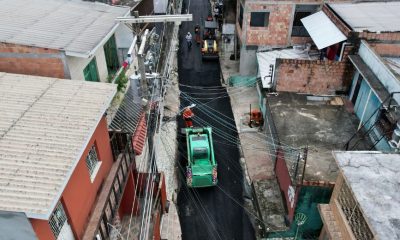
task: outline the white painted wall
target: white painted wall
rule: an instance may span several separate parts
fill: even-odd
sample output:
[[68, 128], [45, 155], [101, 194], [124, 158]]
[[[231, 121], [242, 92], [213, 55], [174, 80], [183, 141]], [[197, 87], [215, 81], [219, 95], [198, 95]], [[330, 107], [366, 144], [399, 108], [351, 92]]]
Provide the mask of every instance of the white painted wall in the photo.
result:
[[[389, 68], [384, 62], [382, 58], [378, 55], [370, 48], [366, 42], [362, 41], [359, 51], [359, 55], [377, 77], [387, 90], [390, 93], [400, 91], [400, 83], [398, 78], [393, 74]], [[400, 104], [400, 94], [394, 94], [394, 99]]]
[[154, 13], [159, 14], [163, 13], [164, 15], [166, 12], [168, 4], [168, 0], [153, 0], [154, 8]]
[[115, 32], [115, 36], [117, 48], [128, 48], [131, 46], [133, 39], [133, 34], [131, 30], [124, 24], [120, 24], [116, 30]]
[[117, 50], [118, 58], [121, 65], [122, 65], [122, 63], [126, 58], [127, 53], [133, 41], [133, 34], [131, 30], [124, 24], [120, 24], [118, 28], [116, 30], [115, 35]]
[[245, 76], [256, 76], [257, 74], [257, 67], [256, 54], [256, 50], [246, 50], [246, 48], [242, 46], [240, 52], [240, 65], [239, 67], [240, 75]]
[[[83, 58], [67, 56], [67, 62], [69, 70], [71, 75], [71, 79], [76, 80], [85, 80], [84, 77], [83, 71], [85, 67], [89, 64], [93, 57], [91, 58]], [[104, 50], [104, 46], [100, 47], [99, 47], [95, 54], [99, 77], [101, 82], [107, 82], [108, 71], [107, 68]]]

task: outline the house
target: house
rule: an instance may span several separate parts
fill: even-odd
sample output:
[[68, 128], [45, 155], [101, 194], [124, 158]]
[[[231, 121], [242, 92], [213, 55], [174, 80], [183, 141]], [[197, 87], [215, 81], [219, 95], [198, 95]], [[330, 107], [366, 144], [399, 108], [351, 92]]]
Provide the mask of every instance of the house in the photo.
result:
[[[351, 63], [354, 65], [355, 71], [352, 77], [352, 84], [348, 94], [348, 99], [352, 103], [355, 115], [360, 119], [358, 130], [362, 132], [374, 142], [374, 148], [383, 151], [397, 151], [398, 147], [400, 131], [397, 123], [400, 118], [398, 109], [400, 98], [400, 48], [398, 44], [393, 44], [370, 42], [362, 40], [359, 49], [358, 54], [349, 56]], [[357, 142], [352, 139], [347, 144], [347, 150], [352, 150], [356, 146]]]
[[[340, 97], [330, 97], [281, 92], [277, 94], [265, 94], [264, 105], [266, 129], [266, 138], [270, 143], [268, 150], [274, 163], [274, 170], [285, 208], [285, 217], [290, 228], [288, 232], [271, 232], [270, 236], [277, 237], [281, 235], [293, 237], [296, 231], [295, 217], [298, 212], [305, 213], [310, 220], [302, 227], [306, 236], [318, 236], [322, 226], [317, 209], [317, 203], [328, 203], [337, 175], [338, 168], [331, 154], [333, 150], [344, 149], [348, 140], [355, 135], [354, 139], [359, 142], [357, 149], [362, 150], [370, 149], [372, 144], [369, 140], [362, 137], [357, 131], [359, 121], [343, 102]], [[264, 196], [256, 196], [260, 199]]]
[[0, 17], [0, 71], [14, 73], [69, 79], [107, 82], [109, 77], [118, 70], [133, 40], [132, 32], [128, 27], [115, 21], [115, 18], [130, 15], [130, 8], [119, 6], [111, 6], [103, 3], [78, 1], [58, 0], [33, 0], [28, 2], [21, 0], [1, 0], [2, 5]]
[[320, 204], [318, 208], [324, 223], [319, 239], [330, 239], [334, 240], [347, 239], [400, 239], [400, 230], [399, 226], [400, 218], [399, 205], [400, 192], [395, 190], [398, 189], [398, 170], [400, 167], [400, 156], [397, 154], [390, 154], [379, 152], [343, 152], [339, 151], [333, 153], [340, 170], [331, 198], [328, 204]]
[[86, 222], [101, 186], [109, 174], [114, 162], [108, 134], [107, 123], [104, 114], [116, 92], [116, 86], [108, 84], [79, 81], [63, 81], [59, 79], [4, 73], [0, 73], [0, 88], [1, 94], [0, 109], [2, 109], [0, 147], [1, 175], [0, 210], [14, 213], [23, 213], [29, 221], [38, 239], [56, 239], [62, 236], [66, 239], [81, 239], [86, 227]]
[[[105, 239], [124, 230], [128, 230], [127, 224], [134, 218], [141, 218], [144, 207], [141, 200], [146, 196], [154, 202], [148, 217], [154, 239], [160, 239], [160, 224], [162, 215], [166, 208], [165, 182], [163, 173], [155, 172], [149, 173], [136, 169], [136, 162], [145, 142], [146, 125], [143, 119], [142, 108], [136, 106], [124, 107], [121, 116], [125, 114], [129, 120], [136, 120], [129, 123], [130, 129], [136, 130], [130, 134], [123, 131], [113, 131], [107, 123], [106, 111], [116, 92], [116, 85], [83, 81], [69, 81], [52, 78], [5, 73], [0, 72], [0, 108], [3, 116], [0, 120], [0, 206], [0, 215], [1, 229], [18, 229], [22, 231], [2, 231], [2, 235], [9, 239], [91, 239], [98, 237]], [[152, 189], [152, 194], [144, 194]], [[137, 114], [128, 116], [130, 112]], [[131, 100], [128, 96], [127, 103]], [[129, 112], [126, 109], [134, 109]]]
[[240, 50], [240, 75], [256, 75], [257, 64], [256, 61], [256, 51], [261, 50], [279, 48], [284, 48], [289, 46], [303, 44], [311, 42], [310, 37], [300, 20], [320, 10], [323, 1], [285, 1], [285, 3], [277, 1], [237, 0], [236, 29]]
[[[364, 2], [362, 3], [327, 3], [322, 6], [321, 10], [300, 19], [304, 29], [310, 37], [306, 44], [294, 45], [293, 47], [279, 46], [258, 47], [254, 53], [258, 68], [258, 75], [263, 83], [263, 88], [269, 91], [279, 91], [298, 92], [310, 94], [317, 94], [332, 95], [345, 93], [349, 90], [352, 76], [354, 69], [347, 56], [357, 52], [361, 40], [383, 44], [390, 44], [400, 39], [400, 26], [396, 20], [392, 21], [386, 19], [399, 19], [398, 11], [400, 6], [398, 2]], [[364, 21], [371, 27], [359, 27], [365, 26]], [[365, 16], [374, 16], [370, 18]]]

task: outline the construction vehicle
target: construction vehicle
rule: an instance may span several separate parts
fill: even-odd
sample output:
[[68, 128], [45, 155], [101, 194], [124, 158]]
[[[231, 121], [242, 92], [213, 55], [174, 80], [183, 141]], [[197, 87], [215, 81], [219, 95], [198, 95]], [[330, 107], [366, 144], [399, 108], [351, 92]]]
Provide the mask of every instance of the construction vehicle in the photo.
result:
[[185, 128], [186, 133], [187, 153], [187, 161], [188, 161], [186, 169], [186, 182], [188, 187], [196, 188], [205, 187], [215, 186], [217, 183], [217, 164], [215, 160], [213, 147], [212, 132], [212, 127], [204, 127], [202, 128]]
[[202, 57], [203, 60], [210, 59], [218, 59], [219, 57], [218, 52], [218, 48], [216, 38], [216, 32], [215, 32], [218, 27], [217, 22], [216, 22], [212, 20], [210, 21], [205, 21], [204, 30], [203, 41], [204, 39], [203, 44], [201, 49]]

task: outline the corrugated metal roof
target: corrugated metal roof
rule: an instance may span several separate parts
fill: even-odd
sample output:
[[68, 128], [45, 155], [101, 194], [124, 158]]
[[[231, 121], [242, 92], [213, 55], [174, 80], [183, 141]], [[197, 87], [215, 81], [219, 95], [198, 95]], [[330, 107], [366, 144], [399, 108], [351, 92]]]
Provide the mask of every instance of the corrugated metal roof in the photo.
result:
[[138, 94], [134, 89], [137, 86], [131, 82], [131, 85], [127, 91], [123, 100], [119, 108], [110, 125], [109, 124], [109, 129], [115, 131], [120, 131], [125, 133], [134, 134], [138, 124], [143, 111], [143, 107], [141, 103], [141, 99]]
[[397, 74], [400, 75], [400, 57], [383, 57], [383, 58], [388, 66]]
[[23, 212], [32, 218], [47, 219], [64, 189], [91, 136], [114, 96], [117, 88], [112, 84], [67, 80], [15, 74], [0, 73], [0, 206], [0, 210], [16, 212]]
[[400, 31], [400, 2], [362, 2], [358, 3], [332, 3], [328, 5], [356, 32], [361, 32], [365, 30], [372, 32], [391, 32]]
[[301, 19], [301, 21], [311, 37], [318, 48], [318, 49], [322, 49], [347, 39], [345, 35], [340, 31], [324, 12], [320, 11], [307, 17]]
[[129, 12], [129, 8], [110, 6], [105, 4], [80, 1], [58, 0], [0, 0], [0, 42], [2, 42], [40, 47], [63, 50], [67, 53], [72, 53], [89, 54], [113, 29], [118, 24], [114, 18], [123, 16]]

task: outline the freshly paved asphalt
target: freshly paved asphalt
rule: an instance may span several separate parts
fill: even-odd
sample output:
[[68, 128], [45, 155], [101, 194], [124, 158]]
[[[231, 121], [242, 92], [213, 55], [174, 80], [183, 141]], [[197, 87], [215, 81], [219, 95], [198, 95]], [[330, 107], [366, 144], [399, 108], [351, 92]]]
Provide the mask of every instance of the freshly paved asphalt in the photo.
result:
[[[179, 34], [180, 45], [178, 57], [181, 108], [196, 102], [197, 106], [193, 109], [195, 115], [194, 122], [195, 127], [212, 126], [213, 132], [215, 156], [218, 164], [218, 186], [209, 188], [195, 189], [186, 188], [183, 172], [185, 168], [186, 147], [184, 143], [185, 139], [180, 138], [179, 151], [180, 153], [178, 157], [181, 171], [180, 178], [180, 191], [178, 195], [178, 207], [183, 239], [193, 240], [224, 239], [255, 239], [254, 232], [248, 216], [243, 207], [243, 174], [239, 162], [240, 154], [235, 141], [237, 134], [229, 98], [225, 88], [221, 87], [219, 61], [201, 61], [200, 46], [194, 43], [190, 51], [186, 45], [185, 36], [189, 30], [194, 35], [194, 24], [200, 24], [203, 28], [204, 20], [211, 9], [208, 0], [191, 0], [189, 13], [193, 13], [193, 22], [183, 22]], [[178, 123], [179, 129], [183, 127], [183, 120], [179, 118]], [[187, 9], [188, 1], [184, 3], [183, 13]], [[224, 115], [216, 113], [218, 111]]]

